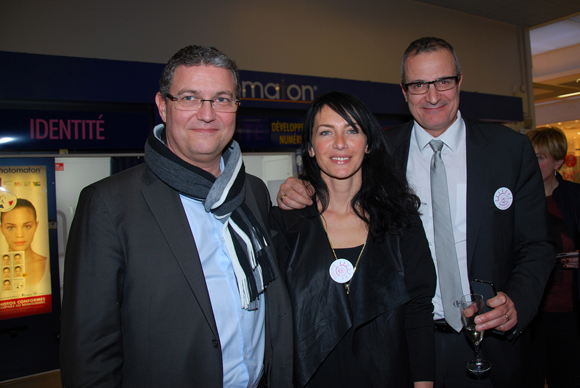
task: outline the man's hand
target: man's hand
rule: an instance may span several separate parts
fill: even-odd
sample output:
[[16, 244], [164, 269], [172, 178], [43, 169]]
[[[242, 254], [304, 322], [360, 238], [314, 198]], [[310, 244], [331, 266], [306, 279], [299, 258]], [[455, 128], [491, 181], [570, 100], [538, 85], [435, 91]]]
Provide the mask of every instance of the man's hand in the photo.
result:
[[506, 332], [511, 330], [517, 325], [517, 312], [513, 302], [504, 292], [498, 292], [497, 296], [487, 301], [487, 305], [493, 308], [493, 310], [479, 316], [475, 318], [476, 326], [476, 331], [481, 331], [493, 329]]
[[311, 197], [314, 194], [312, 188], [308, 182], [301, 181], [293, 177], [290, 177], [281, 185], [277, 197], [277, 202], [279, 207], [284, 210], [301, 209], [312, 204], [313, 203]]

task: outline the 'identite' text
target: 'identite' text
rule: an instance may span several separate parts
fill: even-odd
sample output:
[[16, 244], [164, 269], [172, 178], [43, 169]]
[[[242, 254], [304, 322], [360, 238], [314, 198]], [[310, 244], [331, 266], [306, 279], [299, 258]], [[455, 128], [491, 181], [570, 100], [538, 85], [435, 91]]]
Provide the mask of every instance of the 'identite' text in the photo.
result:
[[30, 119], [30, 139], [43, 139], [60, 140], [64, 139], [75, 140], [105, 140], [104, 131], [104, 121], [101, 114], [97, 120], [75, 120], [51, 119], [47, 120], [41, 119]]

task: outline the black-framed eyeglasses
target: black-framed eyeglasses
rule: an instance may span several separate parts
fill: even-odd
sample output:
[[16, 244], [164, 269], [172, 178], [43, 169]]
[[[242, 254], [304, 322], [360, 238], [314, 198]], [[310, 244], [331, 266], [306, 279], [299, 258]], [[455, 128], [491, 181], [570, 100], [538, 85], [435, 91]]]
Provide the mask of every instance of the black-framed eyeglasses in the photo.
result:
[[460, 75], [456, 75], [458, 76], [443, 77], [433, 81], [425, 82], [415, 82], [403, 84], [403, 85], [408, 92], [415, 95], [419, 94], [423, 94], [427, 93], [431, 84], [439, 91], [444, 91], [449, 90], [455, 87], [460, 79]]
[[240, 100], [236, 100], [226, 97], [219, 97], [212, 99], [201, 99], [191, 94], [184, 94], [177, 96], [173, 96], [167, 92], [165, 96], [176, 103], [175, 108], [179, 110], [196, 111], [202, 108], [204, 102], [208, 101], [215, 112], [228, 113], [235, 113], [239, 107]]

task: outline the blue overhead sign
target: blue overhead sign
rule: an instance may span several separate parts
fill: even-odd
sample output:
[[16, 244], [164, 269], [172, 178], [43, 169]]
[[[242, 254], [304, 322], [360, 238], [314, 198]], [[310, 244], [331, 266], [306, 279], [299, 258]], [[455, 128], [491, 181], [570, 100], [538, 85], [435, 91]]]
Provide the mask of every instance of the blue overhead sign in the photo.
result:
[[[154, 97], [158, 90], [158, 81], [165, 64], [159, 64], [6, 52], [0, 52], [0, 150], [30, 151], [43, 150], [128, 150], [140, 152], [151, 129], [160, 119], [156, 112]], [[384, 122], [401, 122], [412, 118], [402, 93], [400, 85], [376, 82], [240, 70], [242, 102], [238, 117], [236, 138], [244, 148], [294, 148], [301, 139], [301, 132], [296, 129], [312, 100], [325, 93], [333, 91], [343, 91], [359, 97]], [[501, 122], [523, 121], [522, 98], [467, 92], [461, 92], [460, 108], [463, 116], [474, 119]], [[285, 111], [292, 111], [285, 119]]]
[[251, 71], [240, 71], [242, 94], [242, 107], [293, 109], [306, 110], [311, 102], [320, 95], [333, 91], [343, 91], [357, 96], [376, 114], [392, 114], [396, 115], [409, 114], [408, 109], [399, 85], [366, 81], [361, 81], [332, 78], [307, 76]]
[[[164, 64], [31, 54], [0, 51], [0, 99], [119, 102], [154, 104], [154, 97], [158, 90], [158, 83]], [[393, 84], [365, 81], [241, 70], [240, 75], [242, 85], [242, 107], [276, 109], [306, 110], [311, 100], [324, 93], [332, 91], [343, 91], [358, 96], [375, 114], [394, 115], [410, 115], [399, 84]], [[520, 97], [506, 96], [461, 91], [461, 111], [467, 117], [478, 120], [509, 122], [523, 121], [523, 105]]]
[[129, 108], [125, 111], [118, 111], [119, 106], [112, 107], [102, 104], [72, 103], [64, 104], [58, 108], [56, 106], [49, 110], [43, 109], [33, 109], [40, 104], [32, 104], [30, 109], [6, 108], [0, 101], [0, 150], [15, 151], [52, 151], [64, 149], [70, 150], [101, 151], [115, 150], [142, 151], [154, 121], [152, 107], [145, 106], [141, 111], [135, 111]]

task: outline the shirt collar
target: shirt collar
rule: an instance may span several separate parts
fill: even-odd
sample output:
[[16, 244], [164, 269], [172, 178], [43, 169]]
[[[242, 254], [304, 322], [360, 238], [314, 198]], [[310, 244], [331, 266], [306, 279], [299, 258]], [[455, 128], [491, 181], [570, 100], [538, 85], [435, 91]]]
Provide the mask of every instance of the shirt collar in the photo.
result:
[[434, 139], [440, 139], [446, 146], [450, 148], [452, 152], [456, 152], [465, 133], [465, 125], [462, 119], [459, 111], [457, 111], [457, 118], [451, 126], [437, 138], [432, 136], [415, 121], [413, 128], [415, 135], [415, 140], [420, 150], [423, 151], [428, 146], [430, 141]]

